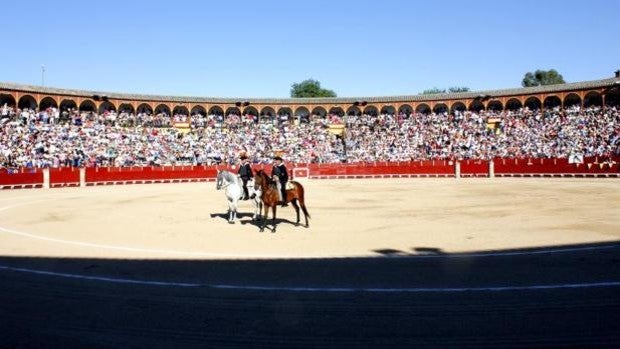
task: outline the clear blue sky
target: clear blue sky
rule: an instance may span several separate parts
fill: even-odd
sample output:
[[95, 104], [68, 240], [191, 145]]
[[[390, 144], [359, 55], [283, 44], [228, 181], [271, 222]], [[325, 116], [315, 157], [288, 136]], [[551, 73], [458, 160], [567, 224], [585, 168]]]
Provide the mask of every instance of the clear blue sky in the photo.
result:
[[620, 66], [620, 47], [619, 30], [620, 0], [421, 1], [404, 0], [358, 1], [317, 0], [305, 1], [159, 1], [104, 0], [100, 1], [4, 1], [0, 7], [2, 22], [2, 53], [0, 57], [0, 81], [38, 85], [42, 82], [41, 65], [45, 65], [45, 86], [112, 92], [218, 97], [289, 97], [291, 83], [313, 78], [342, 97], [412, 95], [433, 87], [467, 86], [474, 91], [518, 87], [525, 73], [539, 69], [557, 69], [569, 83], [611, 77]]

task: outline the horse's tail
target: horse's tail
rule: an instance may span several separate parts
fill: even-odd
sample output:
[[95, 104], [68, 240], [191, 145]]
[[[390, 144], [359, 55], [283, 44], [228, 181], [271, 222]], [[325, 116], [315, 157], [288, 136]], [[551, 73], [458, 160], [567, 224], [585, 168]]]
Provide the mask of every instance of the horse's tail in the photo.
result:
[[305, 215], [306, 216], [310, 219], [311, 217], [306, 207], [305, 202], [305, 190], [303, 186], [298, 182], [294, 181], [291, 181], [296, 184], [294, 185], [297, 187], [297, 191], [298, 191], [300, 205], [302, 210]]

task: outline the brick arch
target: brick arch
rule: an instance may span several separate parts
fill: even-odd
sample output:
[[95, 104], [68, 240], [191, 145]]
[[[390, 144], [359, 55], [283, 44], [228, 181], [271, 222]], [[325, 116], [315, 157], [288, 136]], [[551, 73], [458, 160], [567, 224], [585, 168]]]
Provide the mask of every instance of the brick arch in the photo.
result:
[[0, 93], [0, 107], [5, 105], [3, 104], [6, 104], [10, 107], [15, 107], [17, 104], [15, 98], [12, 94], [8, 94]]
[[605, 95], [605, 103], [612, 106], [620, 106], [620, 86], [616, 86], [606, 91]]
[[334, 107], [330, 108], [328, 113], [332, 115], [344, 116], [345, 112], [344, 111], [341, 107], [337, 106], [332, 106]]
[[396, 109], [393, 105], [383, 105], [380, 110], [380, 114], [384, 114], [395, 115], [397, 114]]
[[161, 103], [157, 105], [154, 110], [154, 114], [166, 113], [169, 116], [171, 116], [171, 109], [169, 105], [164, 103]]
[[542, 103], [539, 98], [534, 96], [531, 96], [525, 100], [524, 105], [526, 107], [530, 109], [531, 110], [537, 109], [541, 109], [542, 107]]
[[59, 107], [59, 109], [62, 111], [72, 109], [77, 109], [77, 103], [72, 99], [64, 99], [60, 102]]
[[522, 108], [523, 106], [522, 102], [519, 99], [515, 98], [510, 98], [506, 103], [505, 109], [510, 110], [518, 110]]
[[301, 107], [296, 108], [294, 114], [296, 116], [304, 116], [308, 117], [310, 116], [310, 112], [308, 108], [304, 106], [299, 106]]
[[356, 106], [350, 106], [346, 111], [346, 115], [351, 116], [357, 116], [361, 115], [361, 110]]
[[493, 101], [489, 101], [487, 105], [487, 110], [500, 111], [504, 109], [504, 107], [501, 101], [497, 100], [491, 100]]
[[196, 105], [192, 107], [190, 111], [190, 115], [194, 115], [199, 114], [203, 116], [207, 116], [207, 112], [206, 108], [201, 105]]
[[58, 103], [56, 99], [50, 96], [45, 96], [47, 97], [42, 98], [39, 103], [39, 107], [41, 110], [53, 107], [54, 108], [58, 108]]
[[134, 114], [134, 108], [132, 104], [130, 103], [121, 103], [118, 108], [118, 111], [121, 112], [127, 112], [131, 114]]
[[291, 118], [293, 117], [293, 112], [291, 108], [287, 107], [282, 107], [278, 109], [277, 114], [278, 115], [288, 115], [290, 119]]
[[37, 108], [37, 104], [36, 99], [31, 95], [27, 94], [20, 97], [18, 103], [18, 108], [21, 109], [35, 109]]
[[430, 106], [428, 104], [424, 103], [421, 103], [416, 106], [415, 111], [417, 113], [428, 113], [432, 112], [432, 110]]
[[318, 107], [313, 108], [311, 114], [314, 116], [326, 117], [327, 113], [326, 109], [325, 108], [321, 106], [316, 106]]
[[151, 104], [147, 103], [140, 103], [136, 109], [136, 113], [140, 113], [153, 114], [153, 107]]
[[377, 115], [379, 114], [379, 110], [376, 106], [372, 105], [369, 105], [365, 107], [363, 111], [363, 114], [376, 116]]
[[98, 111], [99, 114], [103, 114], [106, 111], [116, 111], [117, 109], [115, 105], [112, 102], [108, 101], [104, 101], [99, 104]]
[[466, 111], [467, 109], [466, 105], [462, 102], [456, 102], [451, 105], [450, 113], [453, 114], [457, 111], [462, 112]]
[[561, 107], [562, 105], [562, 101], [559, 96], [555, 95], [549, 95], [544, 99], [543, 104], [544, 108], [548, 108]]
[[263, 107], [260, 112], [260, 116], [265, 117], [274, 117], [276, 116], [276, 112], [275, 109], [269, 106], [265, 106], [267, 107]]
[[584, 106], [587, 107], [595, 105], [596, 106], [602, 106], [602, 94], [598, 91], [590, 91], [585, 94], [584, 99]]
[[564, 97], [563, 104], [565, 107], [577, 105], [579, 106], [582, 104], [582, 100], [580, 96], [576, 93], [569, 93]]
[[251, 106], [247, 106], [243, 111], [243, 115], [252, 115], [256, 117], [260, 116], [258, 111], [255, 107]]
[[90, 99], [84, 99], [80, 104], [78, 109], [80, 110], [78, 111], [88, 111], [93, 112], [97, 111], [97, 107], [94, 101]]
[[474, 112], [478, 112], [482, 110], [486, 110], [486, 108], [484, 104], [481, 100], [477, 99], [474, 99], [470, 104], [468, 108], [468, 110]]
[[208, 115], [219, 115], [223, 116], [224, 115], [224, 111], [222, 107], [218, 105], [215, 105], [208, 109]]
[[434, 113], [439, 113], [448, 112], [449, 110], [449, 109], [446, 103], [441, 103], [443, 102], [435, 104], [435, 105], [432, 110], [433, 110]]
[[182, 105], [179, 105], [175, 106], [172, 112], [172, 115], [178, 115], [176, 114], [185, 115], [190, 115], [188, 108]]
[[238, 107], [234, 106], [232, 106], [227, 108], [224, 114], [224, 116], [232, 115], [236, 115], [240, 116], [241, 115], [241, 111]]
[[401, 104], [398, 108], [398, 112], [399, 114], [403, 114], [410, 115], [414, 113], [414, 108], [409, 104]]

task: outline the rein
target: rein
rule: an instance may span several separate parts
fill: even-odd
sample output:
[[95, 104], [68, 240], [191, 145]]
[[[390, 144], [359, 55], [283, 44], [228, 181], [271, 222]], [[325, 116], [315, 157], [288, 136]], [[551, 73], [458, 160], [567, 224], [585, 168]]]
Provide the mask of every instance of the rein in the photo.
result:
[[269, 192], [271, 190], [277, 190], [277, 187], [275, 186], [275, 182], [269, 179], [270, 178], [263, 173], [264, 174], [260, 176], [261, 178], [261, 184], [260, 186], [262, 191], [265, 193]]

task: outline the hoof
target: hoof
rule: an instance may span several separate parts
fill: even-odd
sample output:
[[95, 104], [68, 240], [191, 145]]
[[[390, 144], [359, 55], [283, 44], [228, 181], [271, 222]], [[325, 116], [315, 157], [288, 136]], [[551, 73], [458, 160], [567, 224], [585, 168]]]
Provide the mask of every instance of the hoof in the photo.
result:
[[264, 229], [262, 228], [258, 231], [260, 232], [264, 232]]
[[229, 224], [234, 224], [234, 221], [228, 221]]

